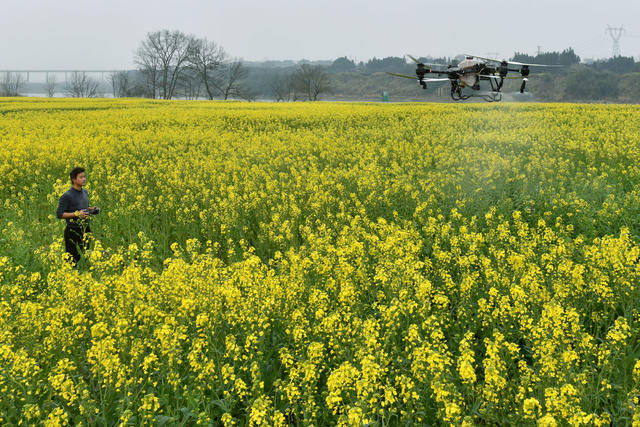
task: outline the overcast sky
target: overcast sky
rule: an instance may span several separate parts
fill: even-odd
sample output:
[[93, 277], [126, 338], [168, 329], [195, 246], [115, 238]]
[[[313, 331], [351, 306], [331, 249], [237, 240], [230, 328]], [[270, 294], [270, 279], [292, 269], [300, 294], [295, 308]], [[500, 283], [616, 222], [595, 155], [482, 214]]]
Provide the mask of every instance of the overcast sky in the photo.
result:
[[494, 1], [470, 0], [449, 1], [411, 0], [325, 0], [321, 1], [255, 0], [1, 0], [0, 17], [0, 69], [110, 69], [133, 68], [133, 53], [147, 32], [163, 29], [176, 29], [219, 42], [231, 55], [248, 60], [283, 59], [334, 59], [343, 55], [359, 61], [373, 57], [398, 56], [408, 53], [420, 56], [452, 56], [462, 53], [486, 54], [494, 51], [507, 58], [515, 51], [535, 53], [539, 44], [544, 50], [560, 50], [572, 46], [582, 58], [610, 56], [612, 42], [605, 29], [608, 24], [627, 28], [629, 35], [622, 38], [620, 42], [622, 55], [640, 57], [640, 37], [630, 37], [640, 35], [640, 0], [585, 1], [581, 0]]

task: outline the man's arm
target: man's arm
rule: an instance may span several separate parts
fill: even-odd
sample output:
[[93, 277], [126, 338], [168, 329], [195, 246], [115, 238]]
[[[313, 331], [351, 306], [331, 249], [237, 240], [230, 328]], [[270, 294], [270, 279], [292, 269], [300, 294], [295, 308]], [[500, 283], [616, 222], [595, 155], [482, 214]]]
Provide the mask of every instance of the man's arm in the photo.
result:
[[67, 211], [68, 205], [68, 201], [65, 193], [60, 197], [58, 207], [56, 213], [57, 218], [60, 219], [69, 218], [64, 216], [66, 209]]
[[[64, 214], [63, 212], [61, 219], [68, 219], [75, 218], [76, 216], [75, 212], [65, 212]], [[86, 210], [82, 210], [78, 211], [78, 216], [76, 217], [83, 218], [87, 218], [88, 216], [88, 214], [84, 211]]]

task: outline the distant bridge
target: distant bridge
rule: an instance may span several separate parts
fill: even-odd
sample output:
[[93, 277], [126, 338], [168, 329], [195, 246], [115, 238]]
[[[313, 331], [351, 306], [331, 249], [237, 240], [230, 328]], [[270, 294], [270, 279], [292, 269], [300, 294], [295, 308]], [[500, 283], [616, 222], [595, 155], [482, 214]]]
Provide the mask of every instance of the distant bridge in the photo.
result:
[[25, 69], [21, 70], [0, 70], [0, 74], [9, 73], [17, 73], [26, 74], [26, 79], [29, 83], [31, 74], [45, 74], [45, 79], [48, 78], [49, 74], [64, 74], [65, 78], [64, 81], [66, 82], [69, 74], [78, 73], [96, 74], [100, 74], [102, 80], [104, 80], [105, 74], [123, 71], [133, 71], [131, 70], [118, 70], [114, 69], [108, 70], [99, 70], [65, 69], [34, 70], [32, 69]]

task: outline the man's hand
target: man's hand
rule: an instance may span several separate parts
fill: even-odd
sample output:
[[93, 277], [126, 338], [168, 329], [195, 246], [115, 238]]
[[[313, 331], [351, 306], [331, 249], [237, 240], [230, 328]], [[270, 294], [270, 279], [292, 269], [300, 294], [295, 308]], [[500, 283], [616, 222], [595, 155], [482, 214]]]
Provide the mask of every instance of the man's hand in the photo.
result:
[[[72, 212], [64, 212], [62, 216], [63, 219], [78, 219], [76, 218], [85, 219], [89, 217], [89, 216], [86, 209], [82, 209], [84, 210], [80, 210]], [[77, 216], [76, 214], [77, 211]]]

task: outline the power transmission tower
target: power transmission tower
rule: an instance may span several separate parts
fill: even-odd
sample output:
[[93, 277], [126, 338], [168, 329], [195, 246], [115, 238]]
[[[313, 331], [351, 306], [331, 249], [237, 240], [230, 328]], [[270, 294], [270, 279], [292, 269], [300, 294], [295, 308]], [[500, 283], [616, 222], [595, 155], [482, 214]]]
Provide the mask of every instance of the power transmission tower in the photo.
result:
[[620, 48], [619, 41], [621, 37], [625, 32], [624, 26], [616, 27], [612, 27], [608, 25], [605, 31], [608, 32], [611, 37], [613, 42], [612, 53], [612, 57], [620, 56]]

